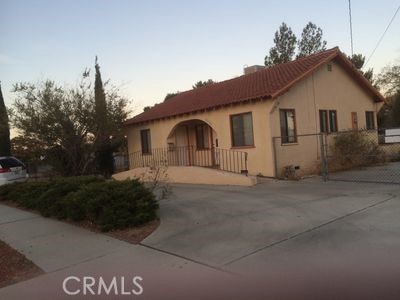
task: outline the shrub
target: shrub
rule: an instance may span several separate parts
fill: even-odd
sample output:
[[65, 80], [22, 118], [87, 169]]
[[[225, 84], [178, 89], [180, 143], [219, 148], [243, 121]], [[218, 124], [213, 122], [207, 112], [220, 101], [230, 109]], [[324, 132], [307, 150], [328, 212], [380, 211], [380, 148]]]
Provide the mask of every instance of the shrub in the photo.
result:
[[379, 147], [376, 137], [365, 132], [353, 131], [351, 132], [339, 133], [334, 139], [334, 143], [332, 151], [332, 156], [331, 160], [337, 169], [349, 169], [355, 167], [362, 167], [385, 162], [385, 156]]
[[0, 198], [3, 199], [15, 202], [21, 206], [30, 209], [36, 209], [38, 204], [38, 200], [43, 193], [49, 188], [50, 182], [27, 182], [25, 183], [15, 183], [7, 185], [0, 186]]
[[80, 221], [87, 220], [94, 223], [101, 229], [105, 231], [116, 229], [121, 229], [141, 224], [153, 220], [157, 217], [158, 204], [152, 192], [137, 180], [115, 181], [106, 181], [102, 178], [91, 176], [86, 177], [74, 177], [54, 179], [46, 182], [31, 182], [6, 185], [0, 187], [0, 200], [7, 200], [15, 202], [21, 206], [31, 209], [36, 209], [43, 215], [47, 217], [53, 216], [62, 219], [69, 219], [75, 221]]
[[84, 176], [82, 177], [72, 177], [60, 178], [56, 180], [52, 180], [43, 193], [38, 197], [37, 202], [37, 208], [42, 215], [46, 217], [54, 216], [61, 219], [65, 219], [68, 216], [64, 206], [65, 206], [64, 198], [70, 193], [77, 191], [82, 187], [93, 182], [97, 182], [104, 183], [104, 179], [100, 177], [90, 176]]
[[[93, 183], [86, 186], [71, 195], [68, 199], [68, 209], [75, 219], [81, 219], [84, 211], [86, 214], [85, 218], [97, 225], [103, 230], [120, 229], [142, 224], [155, 219], [158, 205], [153, 194], [138, 181], [134, 180], [127, 180], [122, 182], [112, 181], [104, 183]], [[81, 203], [85, 203], [85, 208], [82, 207]]]

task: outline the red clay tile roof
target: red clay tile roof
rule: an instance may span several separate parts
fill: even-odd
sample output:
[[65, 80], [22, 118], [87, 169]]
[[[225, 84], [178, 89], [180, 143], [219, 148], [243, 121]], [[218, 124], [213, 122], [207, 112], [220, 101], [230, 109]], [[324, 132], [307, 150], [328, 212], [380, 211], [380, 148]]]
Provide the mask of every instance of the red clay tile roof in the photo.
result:
[[206, 110], [220, 107], [237, 103], [277, 97], [287, 92], [289, 88], [309, 75], [322, 65], [334, 59], [337, 62], [342, 65], [347, 72], [378, 102], [385, 100], [370, 83], [365, 78], [340, 51], [337, 47], [289, 62], [277, 65], [252, 73], [235, 78], [188, 91], [182, 92], [162, 103], [156, 105], [152, 108], [126, 121], [125, 125], [135, 124]]

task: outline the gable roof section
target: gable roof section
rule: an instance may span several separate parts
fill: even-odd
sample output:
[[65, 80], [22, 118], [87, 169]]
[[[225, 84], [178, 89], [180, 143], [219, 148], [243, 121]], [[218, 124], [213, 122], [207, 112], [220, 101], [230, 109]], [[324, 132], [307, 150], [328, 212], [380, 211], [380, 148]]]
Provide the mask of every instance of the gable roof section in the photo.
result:
[[370, 94], [376, 102], [381, 102], [385, 99], [340, 51], [337, 47], [289, 62], [277, 65], [252, 73], [235, 78], [188, 91], [182, 92], [162, 103], [156, 105], [150, 109], [126, 121], [125, 125], [135, 124], [202, 111], [221, 107], [234, 104], [265, 99], [275, 98], [285, 93], [294, 85], [305, 78], [324, 64], [332, 60], [334, 60], [342, 66], [353, 79], [364, 88], [366, 92]]

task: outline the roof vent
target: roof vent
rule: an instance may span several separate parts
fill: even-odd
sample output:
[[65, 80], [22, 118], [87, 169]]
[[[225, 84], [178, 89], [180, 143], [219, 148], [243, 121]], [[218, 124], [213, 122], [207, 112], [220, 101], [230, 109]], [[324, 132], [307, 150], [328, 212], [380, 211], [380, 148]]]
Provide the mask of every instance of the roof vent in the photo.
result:
[[255, 65], [251, 66], [245, 66], [244, 69], [244, 75], [245, 75], [259, 71], [264, 70], [265, 68], [265, 66], [259, 65]]

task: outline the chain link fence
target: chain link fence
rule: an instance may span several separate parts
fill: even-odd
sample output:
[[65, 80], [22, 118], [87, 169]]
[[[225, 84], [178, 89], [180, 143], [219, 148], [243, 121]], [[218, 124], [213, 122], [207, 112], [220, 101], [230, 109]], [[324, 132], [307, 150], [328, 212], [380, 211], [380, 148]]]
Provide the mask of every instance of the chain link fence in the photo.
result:
[[277, 137], [273, 138], [273, 142], [275, 158], [275, 170], [278, 178], [289, 179], [297, 179], [309, 175], [320, 174], [324, 180], [336, 180], [358, 182], [385, 183], [391, 183], [400, 184], [400, 130], [391, 129], [393, 130], [373, 130], [345, 131], [327, 134], [323, 133], [303, 135], [297, 135], [295, 142], [289, 143], [282, 143], [282, 137]]
[[395, 183], [400, 184], [400, 134], [390, 134], [390, 131], [384, 130], [366, 130], [364, 131], [352, 131], [326, 135], [327, 163], [327, 176], [329, 180], [335, 180], [361, 182], [382, 183]]

